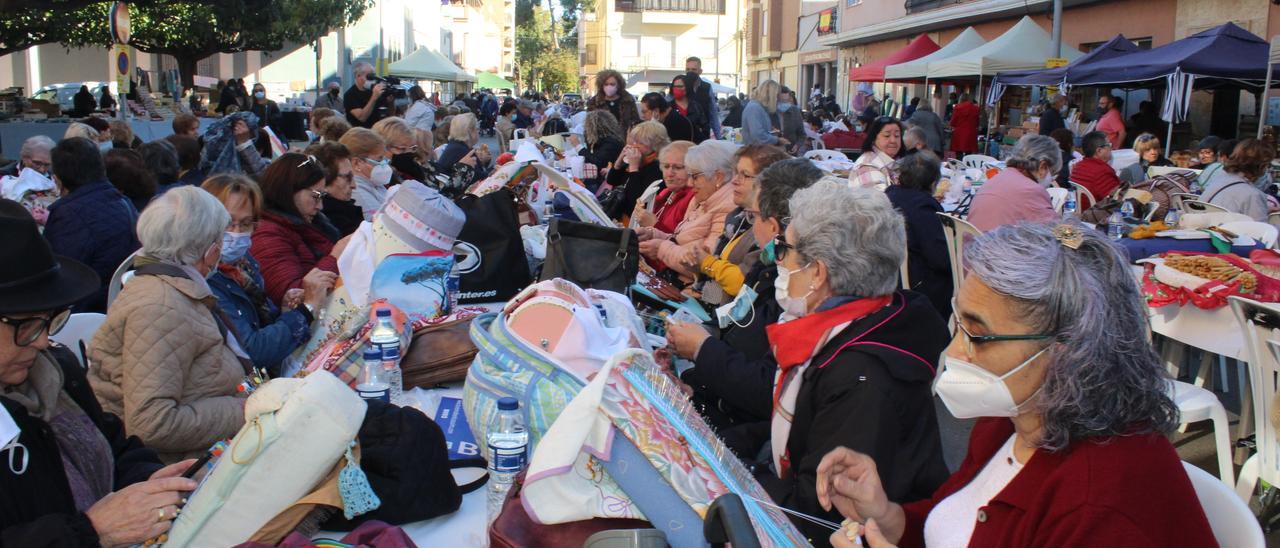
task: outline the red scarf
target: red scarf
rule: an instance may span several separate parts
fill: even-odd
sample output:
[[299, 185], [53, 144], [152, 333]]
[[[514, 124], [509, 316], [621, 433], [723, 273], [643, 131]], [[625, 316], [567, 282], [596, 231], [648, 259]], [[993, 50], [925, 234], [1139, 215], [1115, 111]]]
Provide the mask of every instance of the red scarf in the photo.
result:
[[[879, 310], [892, 302], [893, 295], [861, 299], [827, 310], [811, 314], [783, 323], [777, 323], [766, 326], [766, 331], [770, 346], [780, 371], [779, 379], [785, 380], [790, 370], [808, 361], [818, 354], [830, 339], [845, 327]], [[778, 382], [774, 391], [774, 403], [776, 407], [784, 382]]]

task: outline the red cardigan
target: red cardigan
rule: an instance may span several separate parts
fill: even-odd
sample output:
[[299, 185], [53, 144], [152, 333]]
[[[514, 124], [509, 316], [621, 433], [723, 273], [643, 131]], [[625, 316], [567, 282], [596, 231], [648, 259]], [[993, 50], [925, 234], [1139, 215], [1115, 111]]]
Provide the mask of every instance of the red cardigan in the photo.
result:
[[[1059, 454], [1038, 450], [1019, 473], [979, 514], [969, 546], [979, 547], [1078, 546], [1122, 546], [1129, 548], [1152, 546], [1218, 546], [1216, 540], [1174, 448], [1162, 434], [1119, 436], [1077, 442]], [[934, 506], [969, 483], [1014, 432], [1009, 419], [986, 418], [978, 420], [971, 434], [968, 454], [958, 470], [928, 499], [903, 505], [906, 517], [905, 534], [898, 544], [903, 548], [922, 546], [925, 520]]]
[[260, 265], [266, 292], [270, 299], [279, 305], [288, 289], [302, 288], [302, 280], [312, 268], [338, 273], [336, 259], [329, 254], [335, 244], [320, 229], [311, 224], [301, 223], [271, 211], [263, 211], [259, 224], [253, 234], [250, 252]]
[[[1069, 175], [1069, 180], [1079, 184], [1088, 189], [1093, 196], [1101, 200], [1122, 184], [1114, 169], [1107, 163], [1093, 157], [1083, 159], [1072, 166]], [[1094, 204], [1086, 203], [1077, 204], [1078, 210], [1082, 212], [1090, 208]], [[1088, 197], [1082, 197], [1082, 201], [1087, 202]]]

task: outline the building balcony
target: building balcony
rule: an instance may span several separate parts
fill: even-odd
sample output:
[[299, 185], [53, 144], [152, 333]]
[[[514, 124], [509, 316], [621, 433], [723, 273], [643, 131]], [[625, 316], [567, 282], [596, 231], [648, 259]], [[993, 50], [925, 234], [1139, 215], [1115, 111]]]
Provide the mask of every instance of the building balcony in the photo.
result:
[[700, 14], [725, 15], [725, 0], [614, 0], [616, 11], [626, 13], [671, 12], [687, 14], [692, 13]]

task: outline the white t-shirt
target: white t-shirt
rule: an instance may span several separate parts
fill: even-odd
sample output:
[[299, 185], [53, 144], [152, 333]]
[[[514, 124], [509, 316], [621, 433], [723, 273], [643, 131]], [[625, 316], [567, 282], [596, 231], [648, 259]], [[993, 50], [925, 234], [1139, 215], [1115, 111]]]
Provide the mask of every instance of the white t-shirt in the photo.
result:
[[931, 548], [962, 548], [968, 546], [974, 530], [979, 510], [1004, 489], [1021, 470], [1024, 466], [1014, 457], [1013, 446], [1016, 437], [1012, 435], [969, 484], [942, 500], [927, 516], [924, 531], [925, 545]]

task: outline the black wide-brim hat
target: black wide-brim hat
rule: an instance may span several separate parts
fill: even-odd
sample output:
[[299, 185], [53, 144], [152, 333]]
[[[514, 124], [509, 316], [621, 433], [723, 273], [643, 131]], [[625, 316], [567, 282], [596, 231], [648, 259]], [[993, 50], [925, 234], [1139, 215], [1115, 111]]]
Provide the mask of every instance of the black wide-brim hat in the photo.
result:
[[26, 209], [16, 202], [9, 200], [0, 200], [0, 241], [4, 242], [0, 247], [0, 314], [41, 312], [65, 308], [86, 298], [99, 289], [100, 279], [91, 268], [75, 260], [54, 255], [49, 244], [41, 235], [34, 219]]

